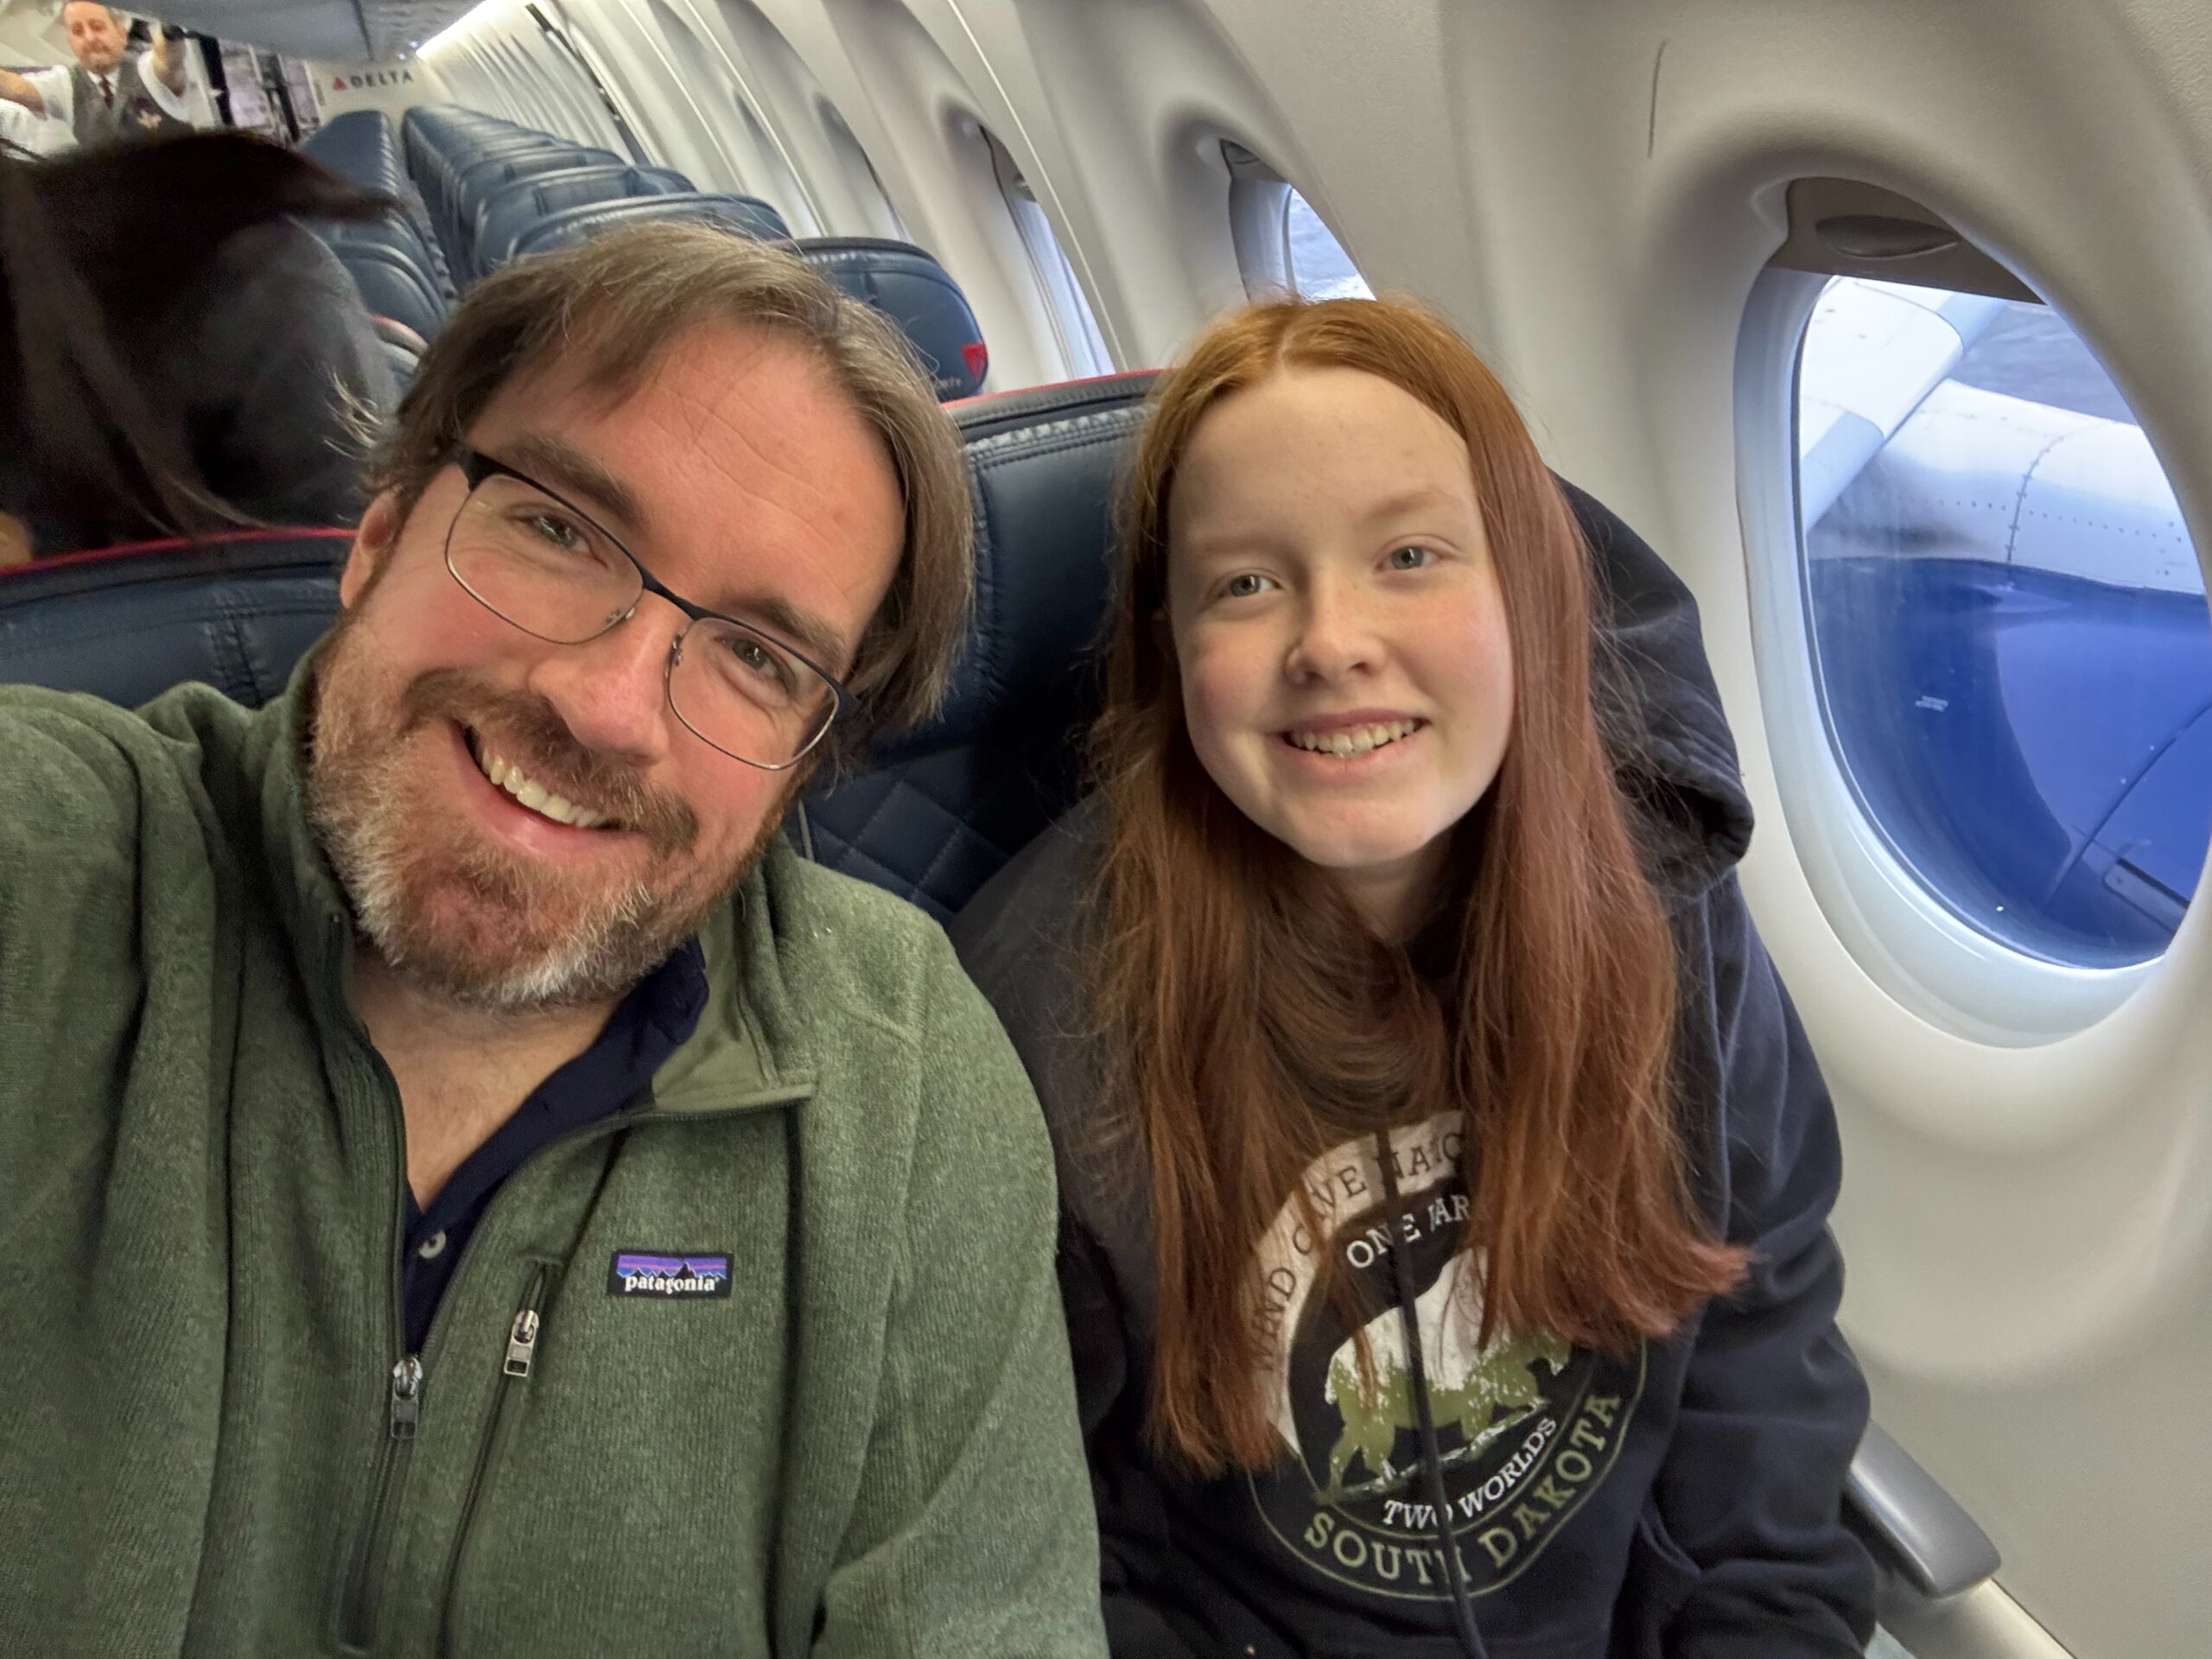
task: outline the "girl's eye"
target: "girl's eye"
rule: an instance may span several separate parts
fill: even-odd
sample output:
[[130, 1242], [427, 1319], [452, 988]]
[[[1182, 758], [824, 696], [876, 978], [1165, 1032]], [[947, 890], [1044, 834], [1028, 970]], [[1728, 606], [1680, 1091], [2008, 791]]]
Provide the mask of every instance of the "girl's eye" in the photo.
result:
[[1221, 590], [1224, 598], [1236, 599], [1254, 596], [1263, 590], [1267, 579], [1256, 574], [1248, 572], [1233, 576], [1224, 582]]
[[1394, 550], [1386, 556], [1386, 563], [1390, 569], [1408, 570], [1421, 568], [1433, 562], [1434, 556], [1432, 550], [1416, 544], [1408, 544]]

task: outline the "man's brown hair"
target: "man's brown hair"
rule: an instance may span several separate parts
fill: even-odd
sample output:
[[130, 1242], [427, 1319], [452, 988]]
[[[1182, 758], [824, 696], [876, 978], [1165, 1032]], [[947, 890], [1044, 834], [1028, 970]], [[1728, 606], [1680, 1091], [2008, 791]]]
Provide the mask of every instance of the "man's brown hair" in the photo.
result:
[[[1360, 1133], [1453, 1111], [1463, 1117], [1469, 1247], [1484, 1252], [1482, 1333], [1545, 1334], [1614, 1351], [1667, 1334], [1741, 1277], [1744, 1254], [1715, 1238], [1693, 1207], [1669, 1075], [1678, 964], [1667, 920], [1643, 866], [1593, 702], [1588, 555], [1569, 508], [1503, 388], [1450, 326], [1414, 306], [1365, 300], [1255, 305], [1216, 322], [1157, 389], [1132, 480], [1104, 710], [1092, 736], [1109, 828], [1098, 880], [1093, 982], [1104, 1044], [1127, 1092], [1120, 1120], [1147, 1149], [1159, 1303], [1147, 1428], [1154, 1443], [1202, 1473], [1268, 1465], [1281, 1453], [1261, 1382], [1271, 1361], [1255, 1250], [1287, 1203], [1312, 1238], [1325, 1232], [1300, 1179], [1313, 1160]], [[1166, 630], [1171, 492], [1193, 433], [1218, 403], [1288, 368], [1349, 368], [1380, 377], [1419, 400], [1464, 437], [1515, 656], [1510, 741], [1488, 796], [1453, 831], [1452, 878], [1432, 932], [1451, 964], [1439, 982], [1403, 944], [1376, 939], [1338, 892], [1225, 798], [1190, 745], [1176, 653]]]
[[860, 644], [846, 682], [862, 708], [862, 719], [831, 734], [843, 755], [870, 729], [909, 729], [938, 708], [963, 636], [972, 589], [972, 523], [966, 469], [959, 438], [909, 342], [880, 312], [845, 295], [790, 252], [704, 226], [664, 224], [621, 228], [556, 255], [520, 261], [476, 283], [426, 353], [367, 482], [373, 492], [393, 491], [403, 511], [410, 511], [492, 399], [517, 376], [562, 362], [580, 370], [586, 387], [614, 398], [627, 395], [676, 336], [697, 325], [725, 323], [758, 329], [810, 350], [885, 445], [896, 471], [905, 508], [904, 548], [892, 584]]

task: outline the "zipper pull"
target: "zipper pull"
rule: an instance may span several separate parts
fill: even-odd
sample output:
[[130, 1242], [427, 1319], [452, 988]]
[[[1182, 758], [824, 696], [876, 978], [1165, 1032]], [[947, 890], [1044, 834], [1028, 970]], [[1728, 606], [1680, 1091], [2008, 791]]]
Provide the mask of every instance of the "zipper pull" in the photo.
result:
[[531, 1372], [541, 1318], [535, 1310], [526, 1307], [517, 1313], [511, 1330], [503, 1369], [504, 1375], [519, 1378], [527, 1377]]
[[420, 1409], [423, 1369], [419, 1357], [408, 1354], [392, 1367], [390, 1403], [391, 1435], [393, 1440], [410, 1440], [414, 1436]]

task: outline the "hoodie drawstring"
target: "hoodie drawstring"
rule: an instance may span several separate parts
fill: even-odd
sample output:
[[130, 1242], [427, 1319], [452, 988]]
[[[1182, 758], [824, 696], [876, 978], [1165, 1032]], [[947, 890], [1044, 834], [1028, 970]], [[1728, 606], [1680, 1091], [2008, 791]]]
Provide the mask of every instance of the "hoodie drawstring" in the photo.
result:
[[[1487, 1659], [1487, 1650], [1476, 1624], [1464, 1570], [1450, 1524], [1450, 1514], [1428, 1389], [1409, 1265], [1402, 1236], [1393, 1237], [1390, 1252], [1395, 1294], [1420, 1432], [1422, 1466], [1430, 1502], [1436, 1517], [1436, 1536], [1443, 1556], [1457, 1637], [1465, 1659]], [[1387, 1131], [1376, 1133], [1376, 1146], [1384, 1192], [1395, 1219], [1400, 1202], [1394, 1151]]]

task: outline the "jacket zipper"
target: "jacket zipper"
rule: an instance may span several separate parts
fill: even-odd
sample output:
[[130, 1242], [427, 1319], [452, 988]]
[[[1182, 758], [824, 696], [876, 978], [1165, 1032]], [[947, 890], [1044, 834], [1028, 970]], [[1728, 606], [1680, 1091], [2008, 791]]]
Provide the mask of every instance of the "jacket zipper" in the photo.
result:
[[[338, 1613], [338, 1637], [342, 1646], [358, 1651], [372, 1648], [385, 1572], [419, 1413], [424, 1371], [422, 1354], [402, 1353], [391, 1370], [388, 1433], [379, 1460], [366, 1524], [349, 1569]], [[540, 1268], [511, 1325], [502, 1382], [492, 1426], [495, 1431], [512, 1384], [529, 1376], [540, 1324], [535, 1299], [543, 1294], [544, 1272]], [[392, 1148], [404, 1188], [406, 1156], [397, 1084], [357, 1020], [351, 1025], [389, 1109]], [[392, 1331], [405, 1331], [397, 1243], [404, 1234], [404, 1198], [395, 1191], [392, 1232], [383, 1252], [391, 1294]], [[655, 1120], [663, 1115], [647, 1111], [623, 1121], [602, 1120], [562, 1134], [532, 1154], [531, 1162], [556, 1147]], [[480, 1447], [448, 1572], [448, 1595], [479, 1484], [486, 1469], [493, 1433], [487, 1431]], [[807, 1088], [794, 1086], [734, 1101], [706, 1116], [716, 1116], [806, 1096]], [[343, 982], [342, 955], [350, 947], [351, 928], [334, 921], [327, 931], [331, 976]], [[424, 1354], [435, 1349], [448, 1308], [442, 1303], [424, 1342]], [[505, 1193], [496, 1194], [479, 1223], [479, 1231]], [[467, 1262], [466, 1253], [454, 1271], [457, 1282]]]
[[506, 1344], [496, 1395], [481, 1435], [447, 1561], [441, 1593], [440, 1652], [447, 1651], [453, 1628], [454, 1603], [463, 1556], [478, 1503], [487, 1477], [511, 1401], [531, 1373], [543, 1325], [540, 1310], [549, 1276], [549, 1269], [542, 1264], [534, 1268], [506, 1332]]
[[391, 1370], [388, 1395], [389, 1431], [379, 1463], [369, 1516], [342, 1608], [340, 1637], [348, 1647], [367, 1649], [374, 1644], [374, 1618], [380, 1594], [384, 1566], [398, 1506], [396, 1500], [411, 1452], [420, 1413], [424, 1368], [418, 1355], [408, 1354], [397, 1362]]

